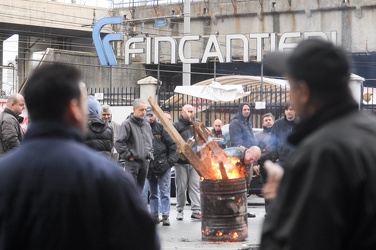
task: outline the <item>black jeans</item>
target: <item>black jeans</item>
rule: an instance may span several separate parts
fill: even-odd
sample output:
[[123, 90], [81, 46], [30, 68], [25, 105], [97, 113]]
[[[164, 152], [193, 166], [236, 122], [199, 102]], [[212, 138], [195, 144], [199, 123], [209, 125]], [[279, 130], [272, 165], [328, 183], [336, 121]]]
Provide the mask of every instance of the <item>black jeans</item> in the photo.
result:
[[141, 162], [137, 161], [133, 161], [126, 160], [120, 164], [124, 164], [124, 169], [130, 173], [134, 178], [135, 181], [140, 189], [141, 190], [142, 190], [144, 185], [148, 170], [150, 162], [149, 161]]

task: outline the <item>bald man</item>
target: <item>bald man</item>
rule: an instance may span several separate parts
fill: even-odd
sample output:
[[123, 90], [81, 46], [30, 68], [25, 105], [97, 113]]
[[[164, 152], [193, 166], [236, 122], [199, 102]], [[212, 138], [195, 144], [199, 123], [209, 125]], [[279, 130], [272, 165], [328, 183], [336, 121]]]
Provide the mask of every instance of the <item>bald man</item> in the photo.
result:
[[[177, 202], [176, 206], [177, 212], [177, 220], [180, 221], [184, 219], [184, 213], [183, 215], [184, 207], [187, 199], [186, 195], [188, 189], [189, 195], [191, 202], [191, 209], [192, 211], [191, 218], [197, 220], [201, 219], [200, 192], [199, 185], [200, 177], [195, 169], [194, 169], [187, 159], [179, 159], [175, 166], [175, 172], [176, 176], [175, 180], [176, 186], [176, 194]], [[190, 105], [186, 105], [182, 107], [182, 111], [177, 122], [172, 123], [176, 129], [180, 134], [185, 141], [192, 137], [194, 138], [195, 134], [191, 128], [192, 122], [194, 118], [194, 108]], [[197, 149], [197, 143], [195, 143], [192, 148], [195, 152]]]
[[10, 95], [7, 101], [5, 110], [0, 114], [0, 157], [5, 153], [19, 146], [23, 138], [24, 134], [22, 129], [19, 123], [22, 123], [23, 119], [20, 115], [25, 108], [25, 102], [24, 98], [21, 94], [15, 93]]
[[211, 131], [211, 136], [215, 138], [213, 139], [218, 142], [219, 147], [224, 148], [226, 148], [225, 139], [223, 134], [222, 133], [222, 127], [223, 125], [221, 120], [220, 119], [216, 119], [213, 124], [213, 129]]
[[[239, 159], [243, 162], [245, 168], [246, 176], [245, 175], [247, 186], [247, 193], [249, 193], [250, 183], [252, 179], [253, 169], [253, 163], [257, 164], [257, 162], [261, 156], [261, 149], [257, 146], [251, 146], [251, 147], [247, 149], [248, 148], [242, 146], [239, 146], [235, 147], [231, 147], [224, 149], [224, 152], [230, 157], [235, 157]], [[248, 218], [254, 218], [257, 216], [254, 214], [248, 213]]]

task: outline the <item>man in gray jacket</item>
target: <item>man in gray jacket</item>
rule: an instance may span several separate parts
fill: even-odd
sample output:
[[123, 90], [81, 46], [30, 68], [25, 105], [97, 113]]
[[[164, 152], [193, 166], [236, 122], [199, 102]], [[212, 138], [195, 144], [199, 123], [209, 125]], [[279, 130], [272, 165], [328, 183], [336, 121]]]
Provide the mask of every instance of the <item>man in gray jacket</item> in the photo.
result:
[[21, 94], [15, 93], [10, 95], [7, 101], [5, 110], [0, 114], [0, 156], [12, 149], [20, 145], [23, 138], [23, 132], [20, 124], [23, 120], [23, 117], [19, 116], [25, 108], [25, 103], [24, 98]]
[[133, 113], [121, 124], [120, 131], [115, 143], [115, 147], [119, 155], [119, 160], [126, 169], [130, 171], [141, 190], [143, 188], [150, 162], [153, 158], [153, 134], [149, 123], [144, 120], [147, 108], [146, 103], [140, 99], [136, 99], [133, 104]]

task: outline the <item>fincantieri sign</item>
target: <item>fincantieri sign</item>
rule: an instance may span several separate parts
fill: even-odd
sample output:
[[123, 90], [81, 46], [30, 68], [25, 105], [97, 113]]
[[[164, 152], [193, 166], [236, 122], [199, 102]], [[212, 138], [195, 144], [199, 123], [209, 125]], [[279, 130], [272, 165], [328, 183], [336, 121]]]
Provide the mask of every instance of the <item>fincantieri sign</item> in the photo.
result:
[[[172, 37], [158, 36], [153, 38], [149, 37], [132, 37], [125, 42], [124, 51], [125, 56], [124, 61], [127, 66], [131, 63], [130, 58], [132, 54], [145, 54], [145, 64], [159, 64], [160, 60], [160, 47], [161, 43], [170, 43], [170, 52], [171, 64], [177, 64], [177, 56], [181, 63], [189, 63], [193, 64], [200, 63], [207, 63], [208, 59], [215, 57], [222, 63], [227, 63], [232, 62], [232, 45], [233, 41], [241, 41], [243, 45], [243, 62], [250, 62], [249, 54], [250, 48], [249, 43], [249, 39], [255, 39], [256, 43], [256, 58], [257, 62], [262, 62], [262, 46], [265, 40], [269, 38], [271, 51], [282, 51], [293, 48], [298, 44], [287, 41], [292, 38], [298, 39], [319, 38], [332, 41], [335, 45], [337, 42], [337, 31], [332, 31], [328, 34], [318, 31], [312, 31], [308, 32], [290, 32], [282, 33], [277, 42], [277, 33], [253, 33], [245, 35], [243, 34], [229, 34], [225, 36], [225, 56], [223, 55], [216, 35], [209, 35], [206, 44], [204, 52], [200, 58], [188, 58], [186, 48], [187, 43], [197, 41], [202, 41], [201, 35], [190, 35], [184, 36], [178, 39]], [[97, 22], [93, 29], [92, 36], [99, 59], [101, 65], [106, 66], [113, 66], [117, 65], [117, 61], [110, 43], [112, 41], [122, 41], [124, 36], [120, 33], [107, 34], [102, 40], [100, 36], [101, 29], [106, 25], [123, 24], [123, 17], [108, 17], [102, 19]]]

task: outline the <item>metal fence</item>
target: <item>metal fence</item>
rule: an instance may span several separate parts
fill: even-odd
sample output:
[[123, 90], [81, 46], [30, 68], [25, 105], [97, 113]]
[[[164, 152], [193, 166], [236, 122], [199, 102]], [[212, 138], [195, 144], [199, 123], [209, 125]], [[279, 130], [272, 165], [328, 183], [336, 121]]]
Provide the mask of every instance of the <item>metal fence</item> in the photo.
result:
[[140, 94], [140, 89], [135, 87], [128, 87], [130, 88], [124, 87], [126, 88], [91, 88], [87, 89], [88, 95], [92, 95], [96, 97], [96, 99], [102, 104], [100, 105], [107, 104], [111, 106], [132, 106], [133, 102], [135, 99], [139, 98]]
[[360, 108], [361, 110], [371, 114], [374, 115], [376, 115], [376, 88], [370, 87], [364, 87], [363, 89], [362, 87], [361, 98], [362, 100]]
[[[251, 120], [253, 124], [253, 127], [260, 128], [262, 127], [262, 123], [261, 119], [263, 114], [268, 113], [272, 113], [275, 117], [277, 119], [281, 117], [283, 113], [282, 106], [290, 99], [288, 89], [277, 86], [270, 87], [270, 86], [265, 87], [257, 86], [243, 86], [245, 91], [251, 91], [251, 95], [229, 102], [216, 102], [201, 98], [198, 98], [181, 94], [173, 94], [174, 86], [166, 86], [168, 87], [161, 88], [159, 96], [159, 104], [162, 109], [166, 111], [169, 111], [172, 116], [173, 120], [177, 120], [182, 107], [186, 104], [192, 105], [195, 109], [196, 117], [200, 120], [207, 126], [212, 126], [215, 119], [221, 119], [224, 125], [230, 123], [232, 116], [237, 113], [240, 103], [247, 102], [252, 106], [251, 116]], [[265, 109], [256, 109], [256, 102], [261, 102], [261, 97], [265, 104]]]
[[[251, 119], [254, 127], [258, 128], [262, 127], [261, 122], [262, 115], [269, 112], [273, 114], [278, 120], [283, 114], [282, 107], [289, 98], [288, 90], [277, 86], [273, 87], [249, 86], [243, 86], [245, 91], [252, 91], [249, 96], [230, 102], [216, 102], [205, 99], [174, 93], [175, 86], [164, 86], [159, 89], [158, 102], [159, 106], [165, 111], [170, 112], [173, 121], [178, 119], [182, 106], [189, 104], [194, 107], [197, 118], [203, 122], [207, 127], [212, 126], [215, 119], [221, 119], [224, 124], [230, 123], [232, 116], [238, 112], [239, 103], [248, 102], [252, 106]], [[110, 90], [109, 88], [91, 88], [87, 90], [89, 95], [95, 95], [101, 104], [107, 104], [111, 106], [132, 106], [133, 101], [140, 96], [140, 88], [114, 88]], [[256, 109], [255, 104], [262, 98], [265, 103], [265, 109]]]
[[[230, 123], [232, 116], [238, 112], [239, 103], [248, 102], [252, 106], [251, 117], [253, 127], [258, 128], [262, 128], [262, 115], [266, 113], [272, 113], [277, 120], [284, 115], [283, 108], [284, 104], [290, 99], [289, 90], [283, 87], [275, 86], [272, 87], [268, 86], [263, 87], [259, 86], [250, 85], [243, 87], [245, 91], [252, 91], [249, 96], [230, 102], [216, 102], [205, 99], [174, 93], [175, 86], [163, 86], [159, 89], [158, 102], [159, 106], [165, 111], [170, 112], [173, 122], [178, 119], [182, 106], [189, 104], [194, 107], [197, 118], [203, 122], [208, 127], [212, 126], [215, 119], [221, 119], [225, 125]], [[98, 95], [100, 104], [107, 104], [111, 106], [132, 106], [134, 100], [140, 97], [140, 91], [139, 87], [132, 87], [130, 88], [112, 88], [110, 93], [110, 88], [94, 88], [88, 89], [88, 94], [93, 95]], [[364, 88], [360, 94], [364, 98], [362, 103], [359, 108], [365, 112], [376, 115], [376, 91], [372, 88]], [[257, 110], [256, 103], [261, 101], [265, 101], [265, 108]]]

